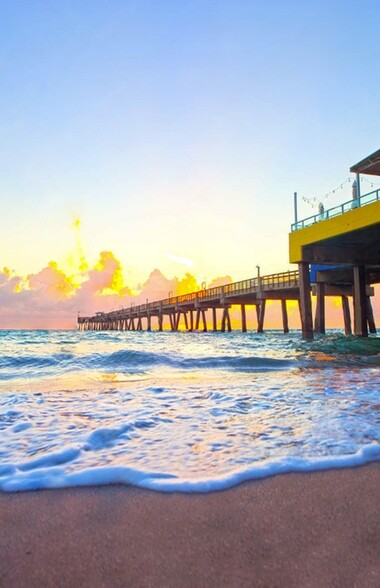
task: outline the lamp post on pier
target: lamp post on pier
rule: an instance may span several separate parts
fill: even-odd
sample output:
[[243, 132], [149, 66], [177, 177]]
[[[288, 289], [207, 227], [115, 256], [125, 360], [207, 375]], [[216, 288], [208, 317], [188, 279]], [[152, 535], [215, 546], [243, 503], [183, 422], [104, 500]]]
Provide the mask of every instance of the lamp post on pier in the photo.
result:
[[259, 299], [262, 299], [262, 282], [260, 272], [260, 266], [258, 265], [256, 265], [257, 273], [257, 295]]

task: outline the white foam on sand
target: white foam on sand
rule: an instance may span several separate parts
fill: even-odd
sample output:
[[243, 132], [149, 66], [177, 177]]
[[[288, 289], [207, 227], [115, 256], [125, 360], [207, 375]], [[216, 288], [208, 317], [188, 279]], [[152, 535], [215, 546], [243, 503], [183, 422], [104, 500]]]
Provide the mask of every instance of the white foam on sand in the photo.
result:
[[7, 464], [0, 466], [0, 490], [8, 492], [26, 491], [53, 488], [118, 484], [130, 485], [141, 488], [164, 492], [207, 493], [227, 489], [246, 481], [264, 478], [279, 474], [294, 472], [310, 472], [330, 469], [360, 466], [372, 462], [380, 460], [380, 445], [376, 442], [363, 447], [352, 455], [331, 456], [313, 459], [290, 458], [234, 471], [225, 476], [218, 476], [213, 478], [201, 477], [186, 478], [160, 472], [141, 471], [137, 469], [120, 466], [100, 467], [95, 467], [76, 472], [66, 472], [64, 465], [75, 459], [80, 451], [74, 448], [69, 448], [64, 451], [21, 465]]

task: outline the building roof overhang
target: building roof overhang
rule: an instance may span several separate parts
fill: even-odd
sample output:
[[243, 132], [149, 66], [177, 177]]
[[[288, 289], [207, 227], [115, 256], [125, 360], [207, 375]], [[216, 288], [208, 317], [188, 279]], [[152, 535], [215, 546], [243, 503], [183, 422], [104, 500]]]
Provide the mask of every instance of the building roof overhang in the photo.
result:
[[350, 168], [350, 172], [357, 173], [363, 173], [373, 175], [380, 175], [380, 149], [378, 150]]

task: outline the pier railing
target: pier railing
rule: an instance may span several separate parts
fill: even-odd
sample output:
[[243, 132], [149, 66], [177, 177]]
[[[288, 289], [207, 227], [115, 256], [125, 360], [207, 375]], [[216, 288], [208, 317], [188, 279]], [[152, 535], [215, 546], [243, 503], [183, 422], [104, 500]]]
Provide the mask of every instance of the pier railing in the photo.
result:
[[299, 272], [295, 270], [264, 276], [262, 277], [261, 282], [261, 287], [264, 289], [278, 289], [288, 287], [297, 287], [299, 278]]
[[79, 317], [78, 322], [94, 321], [99, 322], [103, 322], [117, 320], [122, 320], [129, 317], [147, 316], [149, 314], [156, 314], [160, 312], [171, 312], [178, 306], [185, 306], [187, 303], [194, 306], [198, 303], [201, 303], [224, 300], [228, 303], [239, 304], [238, 297], [250, 294], [255, 294], [260, 298], [262, 292], [278, 289], [291, 288], [297, 288], [299, 276], [298, 271], [287, 271], [248, 279], [211, 288], [202, 289], [198, 291], [176, 296], [171, 296], [165, 299], [136, 305], [132, 303], [130, 308], [122, 308], [107, 313], [103, 312], [97, 312], [94, 317]]
[[356, 208], [361, 207], [380, 200], [380, 189], [378, 189], [355, 199], [352, 199], [344, 203], [327, 210], [322, 213], [319, 213], [308, 217], [291, 225], [291, 230], [292, 232], [312, 225], [320, 221], [329, 219], [338, 216]]
[[[260, 286], [263, 289], [271, 289], [285, 287], [297, 287], [298, 283], [298, 271], [288, 271], [264, 276], [252, 278], [211, 288], [200, 290], [199, 291], [172, 297], [162, 300], [162, 305], [167, 306], [189, 302], [192, 303], [196, 301], [205, 301], [242, 295], [257, 292]], [[156, 302], [150, 305], [160, 304]], [[145, 305], [140, 306], [141, 310]]]

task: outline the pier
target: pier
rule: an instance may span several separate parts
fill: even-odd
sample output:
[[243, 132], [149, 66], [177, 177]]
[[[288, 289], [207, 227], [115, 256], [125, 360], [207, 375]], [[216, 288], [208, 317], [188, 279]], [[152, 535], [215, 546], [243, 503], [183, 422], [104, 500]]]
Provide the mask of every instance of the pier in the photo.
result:
[[[99, 312], [90, 317], [78, 317], [78, 329], [83, 330], [117, 330], [126, 331], [157, 330], [162, 332], [165, 316], [172, 331], [178, 331], [181, 327], [188, 331], [219, 331], [223, 332], [232, 330], [230, 312], [232, 306], [240, 306], [241, 326], [242, 333], [247, 331], [247, 307], [253, 308], [257, 325], [257, 332], [261, 333], [264, 329], [266, 300], [278, 301], [280, 305], [284, 333], [289, 332], [288, 320], [287, 301], [298, 301], [301, 320], [304, 310], [301, 305], [302, 277], [297, 270], [248, 279], [214, 288], [205, 289], [179, 296], [174, 296], [161, 300], [106, 313]], [[324, 332], [324, 296], [342, 296], [342, 310], [347, 333], [352, 332], [348, 298], [354, 294], [352, 285], [348, 284], [344, 275], [344, 283], [337, 282], [337, 275], [333, 274], [323, 278], [327, 281], [317, 283], [316, 332]], [[370, 298], [374, 293], [373, 288], [366, 288], [366, 298], [368, 306], [372, 311]], [[371, 329], [374, 333], [373, 312], [372, 314]], [[315, 286], [310, 287], [310, 293]]]
[[[380, 149], [350, 168], [351, 172], [356, 174], [356, 189], [351, 200], [324, 212], [294, 223], [289, 238], [289, 262], [298, 264], [300, 279], [300, 298], [302, 329], [303, 337], [309, 339], [313, 337], [313, 319], [312, 314], [310, 268], [317, 267], [315, 288], [318, 312], [317, 331], [324, 332], [324, 298], [329, 284], [339, 284], [341, 288], [348, 287], [353, 297], [354, 323], [353, 334], [366, 337], [369, 331], [375, 333], [372, 308], [369, 302], [372, 284], [380, 283], [380, 190], [375, 190], [362, 196], [360, 188], [360, 174], [364, 173], [380, 177]], [[343, 300], [345, 328], [347, 334], [351, 334], [347, 300]]]
[[[168, 318], [171, 330], [177, 331], [182, 323], [187, 331], [207, 331], [211, 322], [213, 331], [231, 331], [230, 307], [234, 305], [240, 305], [242, 331], [247, 332], [247, 306], [254, 306], [258, 326], [257, 331], [262, 333], [264, 326], [266, 300], [277, 300], [281, 302], [284, 333], [288, 331], [287, 300], [299, 300], [299, 276], [297, 271], [289, 271], [250, 279], [169, 298], [108, 313], [97, 313], [91, 317], [78, 317], [78, 327], [82, 330], [144, 330], [152, 330], [152, 318], [156, 317], [157, 329], [162, 332], [164, 317]], [[213, 320], [207, 321], [206, 314], [209, 310]]]
[[[337, 296], [341, 298], [344, 333], [365, 336], [376, 331], [371, 301], [374, 291], [373, 284], [380, 283], [380, 189], [361, 196], [360, 189], [360, 173], [380, 176], [380, 150], [350, 168], [351, 172], [356, 173], [358, 189], [354, 199], [300, 221], [296, 218], [289, 235], [289, 260], [298, 266], [297, 270], [256, 277], [225, 285], [138, 305], [106, 313], [98, 312], [93, 316], [78, 316], [78, 330], [105, 330], [140, 331], [163, 330], [165, 318], [170, 330], [175, 331], [183, 328], [188, 331], [231, 331], [230, 307], [240, 307], [241, 331], [247, 332], [247, 308], [253, 308], [259, 333], [264, 331], [266, 300], [276, 300], [281, 306], [282, 323], [285, 334], [289, 331], [287, 301], [298, 301], [303, 337], [312, 340], [314, 333], [325, 333], [325, 296]], [[353, 297], [353, 327], [351, 322], [349, 297]], [[312, 313], [312, 294], [316, 297], [315, 318]]]

